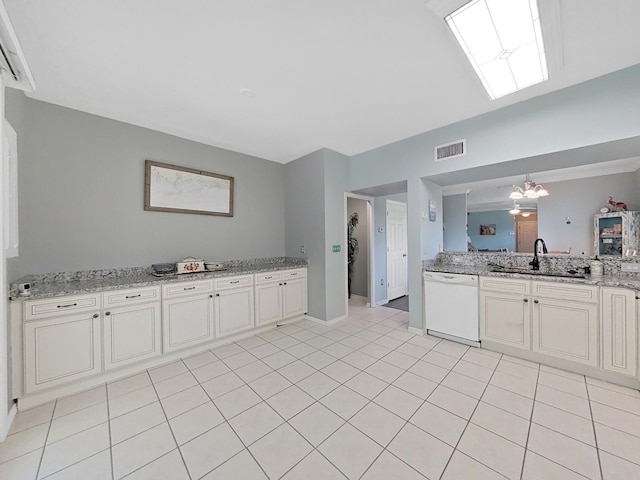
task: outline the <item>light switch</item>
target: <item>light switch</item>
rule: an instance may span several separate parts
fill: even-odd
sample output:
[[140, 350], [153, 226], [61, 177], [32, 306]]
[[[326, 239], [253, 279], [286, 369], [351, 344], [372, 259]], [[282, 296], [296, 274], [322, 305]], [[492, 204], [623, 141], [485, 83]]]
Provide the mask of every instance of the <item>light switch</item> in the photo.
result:
[[306, 252], [306, 248], [303, 244], [300, 248], [300, 252], [301, 254], [305, 254]]
[[341, 250], [341, 245], [337, 244], [336, 245], [332, 245], [332, 252], [335, 253], [339, 253]]

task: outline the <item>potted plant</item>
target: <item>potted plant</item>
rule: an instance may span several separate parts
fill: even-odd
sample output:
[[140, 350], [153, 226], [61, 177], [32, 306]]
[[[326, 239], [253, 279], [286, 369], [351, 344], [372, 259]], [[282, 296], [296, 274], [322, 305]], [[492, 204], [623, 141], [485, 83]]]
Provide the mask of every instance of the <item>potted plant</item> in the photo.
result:
[[347, 225], [347, 231], [348, 263], [348, 298], [351, 298], [351, 284], [354, 268], [355, 261], [359, 252], [358, 239], [354, 237], [353, 233], [359, 222], [359, 217], [357, 212], [355, 212], [350, 215]]

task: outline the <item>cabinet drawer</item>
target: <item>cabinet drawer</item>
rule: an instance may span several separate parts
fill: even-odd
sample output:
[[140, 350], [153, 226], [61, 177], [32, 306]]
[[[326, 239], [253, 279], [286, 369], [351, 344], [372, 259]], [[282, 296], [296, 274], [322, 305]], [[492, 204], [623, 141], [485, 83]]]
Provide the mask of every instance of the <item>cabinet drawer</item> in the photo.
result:
[[164, 298], [171, 298], [212, 291], [213, 287], [213, 283], [210, 279], [201, 281], [183, 282], [174, 284], [164, 285], [162, 293]]
[[118, 290], [105, 292], [103, 294], [103, 307], [106, 308], [115, 306], [128, 305], [152, 301], [156, 301], [160, 299], [160, 286], [156, 287], [147, 287], [135, 289]]
[[532, 281], [532, 294], [535, 296], [560, 299], [565, 300], [578, 300], [586, 302], [595, 303], [599, 302], [598, 295], [598, 286], [579, 285], [555, 282], [548, 282]]
[[498, 291], [502, 293], [529, 294], [530, 292], [530, 281], [528, 280], [511, 279], [507, 278], [486, 277], [480, 276], [480, 289], [487, 290]]
[[270, 272], [255, 274], [255, 283], [258, 284], [276, 282], [282, 280], [282, 273], [280, 270], [275, 272]]
[[215, 291], [224, 290], [232, 288], [244, 287], [253, 285], [253, 275], [246, 275], [242, 276], [238, 276], [221, 278], [215, 280]]
[[26, 301], [24, 306], [25, 310], [25, 319], [29, 320], [85, 311], [100, 309], [100, 293], [94, 294], [75, 296], [69, 296]]
[[306, 277], [306, 269], [296, 269], [292, 270], [288, 270], [282, 271], [282, 276], [283, 280], [301, 277]]

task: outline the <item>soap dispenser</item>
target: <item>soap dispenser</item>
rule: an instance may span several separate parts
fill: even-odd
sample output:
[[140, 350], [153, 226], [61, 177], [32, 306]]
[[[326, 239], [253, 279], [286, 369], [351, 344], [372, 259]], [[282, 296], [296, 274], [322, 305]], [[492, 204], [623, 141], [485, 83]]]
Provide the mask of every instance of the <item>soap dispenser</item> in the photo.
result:
[[594, 260], [590, 262], [590, 266], [591, 274], [592, 277], [598, 277], [603, 276], [604, 272], [604, 266], [603, 262], [599, 260], [597, 255], [596, 255]]

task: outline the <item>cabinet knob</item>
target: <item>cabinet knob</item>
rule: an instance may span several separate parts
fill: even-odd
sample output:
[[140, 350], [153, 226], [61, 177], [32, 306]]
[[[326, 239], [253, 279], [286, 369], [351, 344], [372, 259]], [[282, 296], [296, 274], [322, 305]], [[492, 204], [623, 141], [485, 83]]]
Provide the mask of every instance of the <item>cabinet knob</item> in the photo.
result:
[[534, 300], [534, 303], [537, 304], [540, 302], [538, 300]]
[[99, 314], [93, 314], [92, 318], [94, 318], [94, 319], [99, 317]]
[[287, 285], [287, 282], [284, 282], [284, 285]]
[[218, 297], [221, 295], [218, 293], [216, 293], [215, 296]]
[[526, 298], [524, 299], [524, 303], [528, 303], [529, 300]]
[[105, 313], [106, 317], [107, 316], [111, 315], [111, 313], [112, 312], [108, 311], [106, 312]]
[[[280, 283], [279, 282], [279, 286], [282, 286], [284, 284]], [[638, 298], [637, 296], [636, 298]]]
[[209, 298], [213, 298], [213, 294], [211, 294], [210, 293]]

